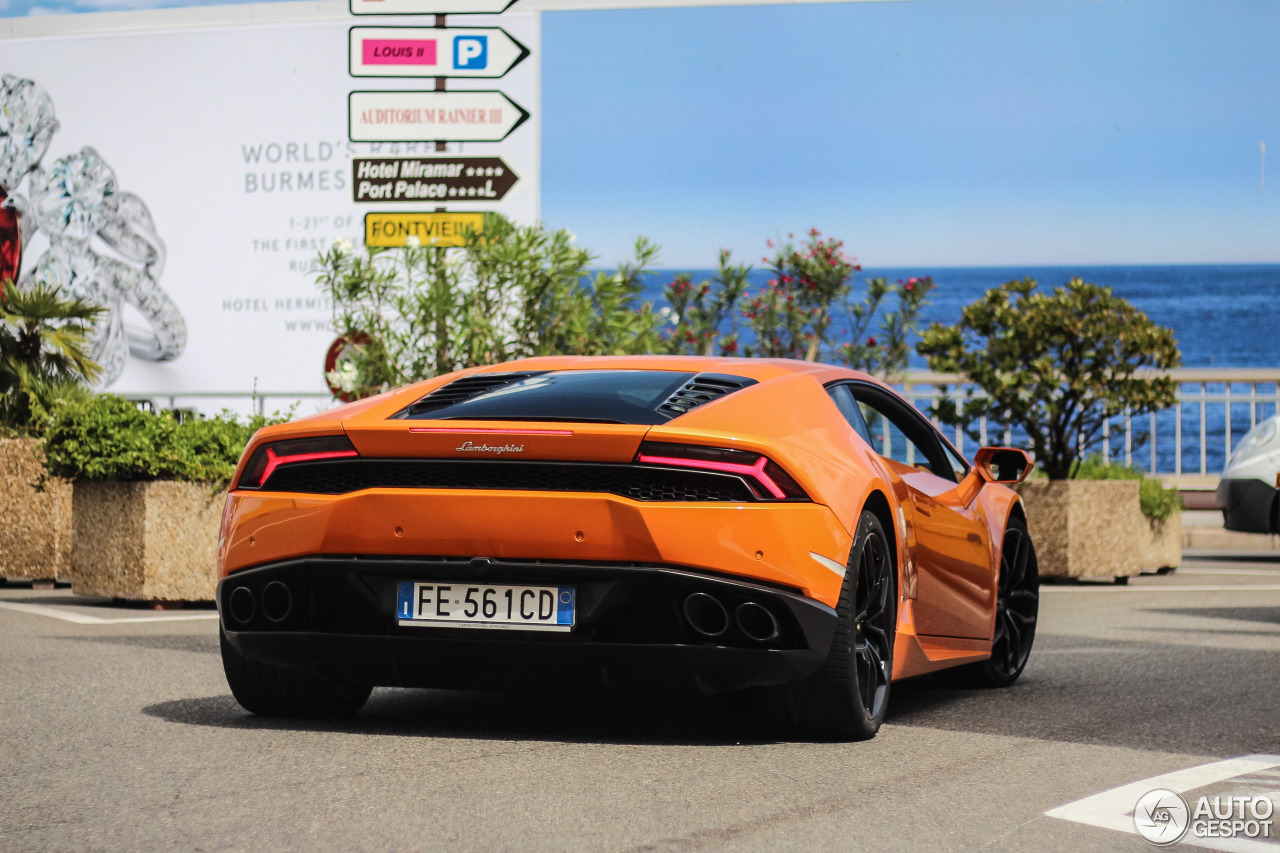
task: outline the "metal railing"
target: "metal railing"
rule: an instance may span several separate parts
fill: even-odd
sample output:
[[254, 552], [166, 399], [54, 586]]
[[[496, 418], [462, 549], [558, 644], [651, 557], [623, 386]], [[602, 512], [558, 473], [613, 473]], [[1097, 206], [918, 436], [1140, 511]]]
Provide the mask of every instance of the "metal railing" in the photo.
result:
[[281, 401], [271, 410], [286, 409], [292, 405], [300, 405], [312, 399], [317, 402], [317, 411], [338, 405], [329, 392], [301, 391], [185, 391], [160, 393], [126, 392], [120, 395], [127, 399], [139, 403], [146, 403], [159, 408], [177, 411], [192, 409], [208, 414], [210, 408], [209, 403], [219, 401], [236, 403], [248, 401], [250, 405], [243, 410], [238, 406], [230, 407], [240, 411], [251, 410], [260, 415], [266, 415], [268, 400]]
[[[1280, 404], [1280, 368], [1188, 368], [1149, 373], [1170, 376], [1177, 385], [1178, 403], [1166, 411], [1135, 417], [1128, 412], [1111, 419], [1104, 427], [1099, 450], [1109, 460], [1144, 469], [1148, 474], [1218, 475], [1241, 438], [1258, 423], [1276, 413]], [[961, 376], [911, 370], [900, 387], [907, 398], [926, 413], [946, 386], [953, 397], [969, 384]], [[1009, 429], [991, 437], [985, 416], [976, 424], [981, 443], [1013, 443], [1014, 437]], [[972, 455], [965, 447], [965, 429], [955, 428], [953, 441], [962, 453]]]

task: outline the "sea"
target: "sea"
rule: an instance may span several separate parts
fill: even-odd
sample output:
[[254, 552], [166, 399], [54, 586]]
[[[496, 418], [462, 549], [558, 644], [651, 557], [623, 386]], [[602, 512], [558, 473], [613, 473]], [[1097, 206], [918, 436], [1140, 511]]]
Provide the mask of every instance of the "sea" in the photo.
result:
[[[922, 325], [933, 323], [956, 324], [964, 307], [1003, 282], [1030, 277], [1046, 292], [1076, 277], [1108, 287], [1146, 313], [1155, 323], [1173, 329], [1185, 367], [1240, 368], [1275, 368], [1280, 372], [1280, 264], [958, 267], [917, 267], [866, 269], [857, 274], [855, 283], [881, 276], [893, 281], [922, 276], [932, 276], [936, 286], [921, 316]], [[1182, 455], [1176, 453], [1176, 416], [1172, 410], [1160, 414], [1156, 427], [1157, 473], [1218, 473], [1227, 461], [1226, 403], [1207, 403], [1204, 415], [1206, 438], [1202, 462], [1200, 441], [1200, 402], [1182, 404]], [[660, 270], [647, 275], [643, 299], [664, 305], [663, 289], [677, 272], [689, 272], [695, 283], [715, 276], [714, 269]], [[1237, 446], [1252, 424], [1248, 403], [1231, 404], [1231, 447]], [[1252, 414], [1255, 421], [1276, 413], [1277, 384], [1258, 384], [1256, 394], [1270, 399], [1258, 405]], [[1134, 466], [1150, 470], [1150, 438], [1138, 434], [1131, 458]], [[753, 289], [764, 285], [771, 276], [766, 268], [752, 272]], [[1112, 443], [1113, 457], [1124, 453], [1122, 436]], [[1249, 386], [1235, 383], [1231, 394], [1249, 394]], [[911, 368], [926, 368], [924, 360], [913, 353]], [[1209, 385], [1209, 394], [1223, 393], [1225, 385]], [[1198, 392], [1199, 385], [1184, 387], [1184, 392]]]

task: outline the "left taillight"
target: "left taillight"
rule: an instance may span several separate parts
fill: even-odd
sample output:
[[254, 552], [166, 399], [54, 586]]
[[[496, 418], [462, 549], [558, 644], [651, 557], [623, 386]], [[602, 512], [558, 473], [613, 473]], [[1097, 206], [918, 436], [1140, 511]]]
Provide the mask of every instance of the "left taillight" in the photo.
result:
[[359, 455], [347, 436], [325, 436], [320, 437], [284, 440], [265, 444], [257, 448], [247, 464], [236, 485], [235, 489], [261, 489], [279, 465], [354, 457]]
[[642, 442], [635, 461], [642, 464], [693, 469], [741, 476], [757, 499], [766, 501], [809, 500], [808, 495], [784, 469], [764, 455], [735, 449], [657, 442]]

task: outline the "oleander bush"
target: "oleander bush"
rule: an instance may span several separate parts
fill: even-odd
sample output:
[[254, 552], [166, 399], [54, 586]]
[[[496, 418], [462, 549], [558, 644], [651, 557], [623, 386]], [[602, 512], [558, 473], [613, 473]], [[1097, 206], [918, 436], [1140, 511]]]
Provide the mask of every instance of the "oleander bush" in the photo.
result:
[[840, 364], [886, 378], [894, 378], [906, 369], [910, 350], [908, 339], [917, 329], [918, 316], [935, 284], [930, 277], [911, 278], [894, 284], [883, 278], [871, 278], [859, 289], [853, 277], [862, 269], [855, 258], [845, 254], [843, 241], [811, 228], [805, 240], [795, 245], [793, 235], [781, 242], [766, 241], [772, 254], [760, 258], [771, 276], [764, 286], [750, 290], [751, 264], [734, 264], [727, 249], [720, 252], [717, 275], [696, 285], [689, 275], [677, 275], [664, 291], [669, 307], [658, 312], [673, 323], [665, 332], [670, 353], [800, 359]]
[[906, 369], [911, 335], [934, 282], [924, 276], [895, 284], [872, 278], [860, 291], [852, 280], [861, 267], [843, 252], [843, 242], [814, 230], [798, 245], [785, 240], [762, 259], [772, 278], [754, 293], [750, 288], [751, 264], [733, 262], [729, 251], [720, 251], [717, 275], [696, 285], [689, 274], [676, 274], [665, 289], [666, 306], [640, 300], [645, 279], [658, 256], [659, 247], [640, 237], [632, 258], [611, 272], [590, 271], [597, 259], [567, 231], [516, 225], [499, 215], [487, 213], [480, 233], [469, 233], [462, 247], [425, 246], [412, 238], [404, 249], [355, 248], [343, 240], [319, 256], [318, 285], [334, 304], [335, 327], [344, 345], [337, 367], [325, 377], [341, 399], [354, 399], [458, 369], [539, 355], [627, 355], [655, 353], [795, 358], [839, 363], [887, 377]]

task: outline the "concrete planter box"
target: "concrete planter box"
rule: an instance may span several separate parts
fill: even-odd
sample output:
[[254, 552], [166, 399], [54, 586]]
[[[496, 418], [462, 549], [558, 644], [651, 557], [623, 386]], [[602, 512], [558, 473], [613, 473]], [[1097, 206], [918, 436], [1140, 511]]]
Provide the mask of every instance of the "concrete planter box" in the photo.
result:
[[43, 456], [39, 449], [39, 439], [17, 439], [0, 439], [0, 578], [40, 580], [66, 579], [70, 571], [72, 516], [72, 485], [52, 478], [41, 493], [31, 487], [44, 473]]
[[217, 537], [226, 492], [213, 493], [208, 484], [165, 481], [125, 482], [78, 482], [74, 485], [71, 578], [73, 593], [145, 601], [213, 601], [215, 589]]
[[1024, 501], [1030, 533], [1035, 546], [1041, 576], [1048, 578], [1084, 578], [1111, 579], [1137, 575], [1143, 570], [1149, 525], [1141, 513], [1139, 503], [1139, 483], [1135, 480], [1076, 480], [1046, 481], [1027, 481], [1015, 487]]
[[1182, 524], [1181, 511], [1176, 511], [1163, 521], [1155, 521], [1144, 517], [1140, 532], [1144, 536], [1141, 569], [1146, 572], [1174, 569], [1180, 566], [1182, 551]]

